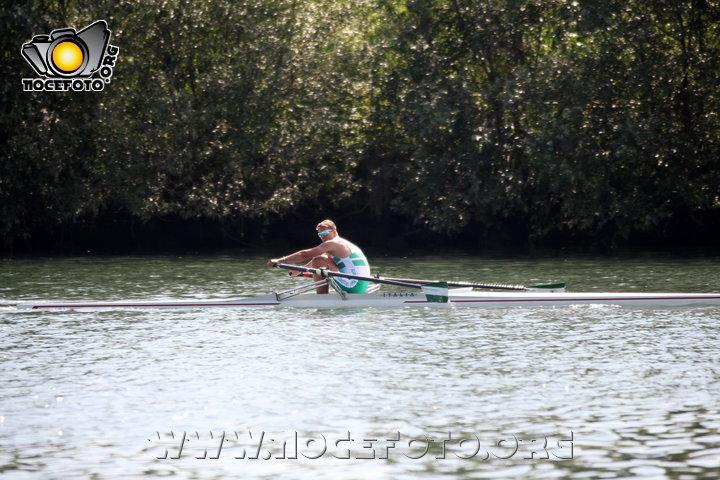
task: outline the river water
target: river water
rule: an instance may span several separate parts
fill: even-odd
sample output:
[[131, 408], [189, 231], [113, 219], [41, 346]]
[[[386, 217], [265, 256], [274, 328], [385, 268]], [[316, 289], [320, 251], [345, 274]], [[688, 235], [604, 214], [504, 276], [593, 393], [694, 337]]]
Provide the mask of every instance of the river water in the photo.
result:
[[[0, 477], [19, 479], [97, 479], [173, 477], [183, 479], [373, 479], [519, 479], [637, 478], [646, 479], [720, 479], [720, 307], [628, 309], [610, 306], [507, 309], [333, 309], [110, 311], [21, 312], [10, 305], [18, 301], [213, 298], [267, 293], [294, 285], [283, 272], [264, 269], [264, 256], [238, 253], [223, 255], [11, 259], [0, 262], [0, 404]], [[373, 258], [373, 274], [524, 284], [565, 281], [573, 291], [720, 291], [720, 257], [513, 257], [452, 254], [406, 258]]]

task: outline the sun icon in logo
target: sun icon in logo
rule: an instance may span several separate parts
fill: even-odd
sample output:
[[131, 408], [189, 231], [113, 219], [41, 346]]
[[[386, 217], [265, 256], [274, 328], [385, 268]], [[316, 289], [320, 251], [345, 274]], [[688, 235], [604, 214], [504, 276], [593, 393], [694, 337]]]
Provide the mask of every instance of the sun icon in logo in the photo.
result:
[[79, 45], [71, 41], [64, 41], [57, 44], [52, 52], [52, 62], [56, 68], [65, 73], [71, 73], [79, 69], [83, 65], [84, 55], [82, 50]]

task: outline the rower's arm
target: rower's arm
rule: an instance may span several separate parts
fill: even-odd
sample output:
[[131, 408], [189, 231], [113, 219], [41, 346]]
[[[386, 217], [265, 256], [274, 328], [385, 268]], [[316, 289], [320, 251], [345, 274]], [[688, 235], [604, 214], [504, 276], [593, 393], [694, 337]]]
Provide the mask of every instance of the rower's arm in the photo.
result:
[[279, 263], [294, 263], [303, 261], [308, 260], [327, 252], [331, 250], [332, 246], [331, 242], [325, 242], [310, 249], [301, 250], [287, 256], [283, 257], [279, 259]]

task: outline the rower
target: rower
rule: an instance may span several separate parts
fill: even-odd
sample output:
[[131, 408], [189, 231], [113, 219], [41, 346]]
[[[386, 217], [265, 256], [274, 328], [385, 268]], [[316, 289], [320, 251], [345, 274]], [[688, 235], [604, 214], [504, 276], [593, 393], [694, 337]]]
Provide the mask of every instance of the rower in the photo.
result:
[[[279, 263], [295, 263], [310, 260], [305, 266], [309, 268], [327, 269], [331, 271], [363, 276], [370, 276], [370, 268], [366, 257], [360, 248], [351, 242], [339, 236], [336, 225], [332, 220], [326, 219], [319, 223], [315, 228], [321, 241], [320, 245], [309, 249], [301, 250], [286, 256], [269, 260], [266, 265], [270, 268]], [[336, 277], [333, 279], [343, 291], [350, 293], [366, 293], [369, 281]], [[330, 287], [326, 284], [316, 288], [317, 294], [327, 294]], [[313, 273], [313, 279], [318, 282], [324, 278]], [[290, 276], [297, 276], [298, 272], [292, 272]]]

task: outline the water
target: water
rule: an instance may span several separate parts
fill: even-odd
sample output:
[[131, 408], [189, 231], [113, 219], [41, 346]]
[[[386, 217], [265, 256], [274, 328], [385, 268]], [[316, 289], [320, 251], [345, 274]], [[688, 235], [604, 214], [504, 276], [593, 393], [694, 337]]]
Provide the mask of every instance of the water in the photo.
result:
[[[145, 478], [353, 479], [357, 478], [560, 479], [583, 478], [718, 479], [720, 464], [720, 308], [640, 309], [587, 306], [525, 309], [324, 309], [49, 312], [23, 312], [0, 306], [0, 477], [16, 479]], [[154, 298], [203, 298], [261, 294], [293, 285], [282, 272], [265, 269], [260, 256], [217, 256], [17, 259], [0, 262], [0, 301]], [[496, 258], [455, 255], [448, 257], [376, 258], [372, 267], [385, 275], [446, 278], [509, 283], [567, 282], [575, 291], [720, 291], [719, 258]]]

